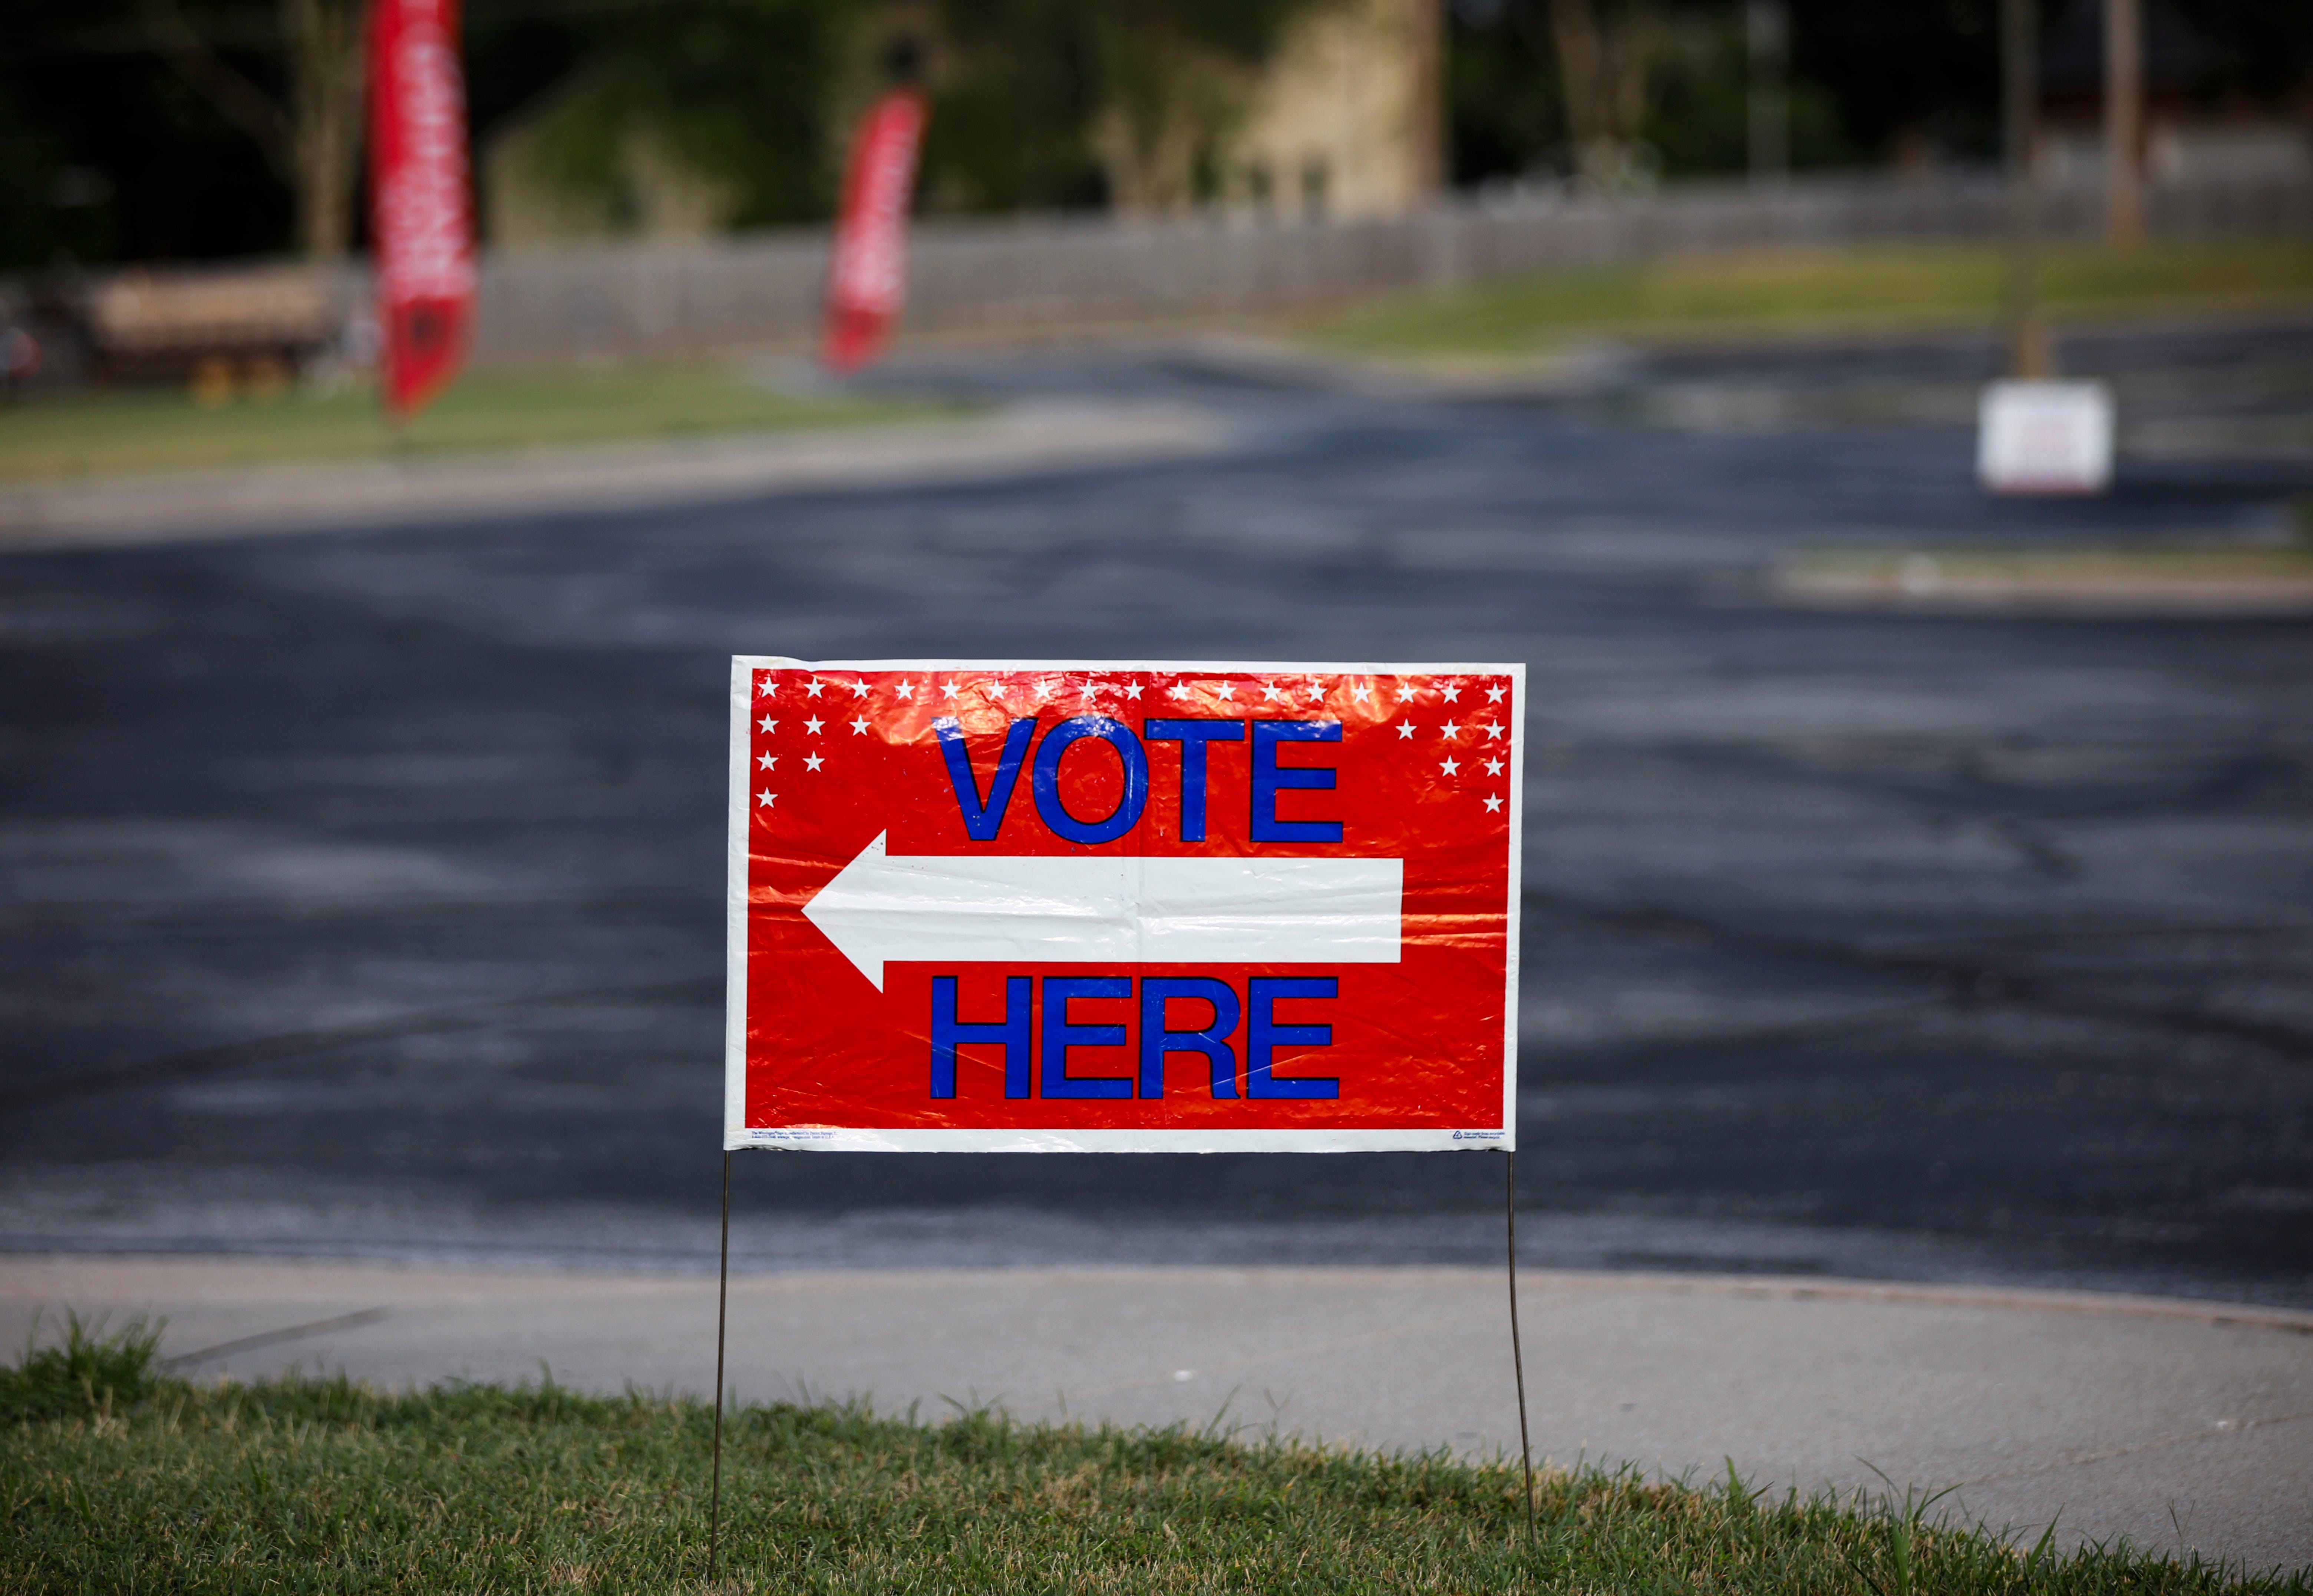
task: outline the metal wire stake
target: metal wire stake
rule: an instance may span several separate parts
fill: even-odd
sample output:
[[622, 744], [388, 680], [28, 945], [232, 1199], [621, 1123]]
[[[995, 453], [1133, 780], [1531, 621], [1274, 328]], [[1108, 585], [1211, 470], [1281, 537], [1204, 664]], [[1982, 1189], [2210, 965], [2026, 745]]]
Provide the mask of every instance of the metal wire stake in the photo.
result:
[[1510, 1327], [1518, 1406], [1529, 1548], [1538, 1545], [1534, 1483], [1519, 1328], [1516, 1267], [1515, 1214], [1515, 1151], [1508, 1154], [1506, 1174], [1506, 1239]]
[[713, 1478], [710, 1514], [709, 1582], [717, 1577], [719, 1552], [720, 1465], [724, 1392], [725, 1351], [728, 1277], [731, 1151], [725, 1150], [722, 1172], [722, 1212], [718, 1298], [713, 1454]]

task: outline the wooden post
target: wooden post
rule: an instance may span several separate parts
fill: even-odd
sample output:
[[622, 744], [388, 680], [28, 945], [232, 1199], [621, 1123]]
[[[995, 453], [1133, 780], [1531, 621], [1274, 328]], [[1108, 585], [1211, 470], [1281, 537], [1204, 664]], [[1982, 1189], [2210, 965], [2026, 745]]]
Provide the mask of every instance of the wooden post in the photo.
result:
[[1790, 20], [1788, 0], [1747, 0], [1745, 14], [1748, 66], [1747, 148], [1749, 181], [1755, 186], [1779, 184], [1788, 177], [1790, 166], [1788, 60]]
[[2125, 247], [2140, 242], [2143, 234], [2142, 156], [2143, 140], [2142, 0], [2105, 0], [2106, 51], [2104, 96], [2108, 189], [2107, 237], [2112, 244]]
[[1447, 86], [1447, 19], [1446, 0], [1412, 0], [1406, 9], [1412, 37], [1412, 69], [1418, 75], [1411, 107], [1414, 208], [1426, 207], [1451, 188], [1451, 155]]
[[2006, 301], [2010, 377], [2021, 380], [2045, 378], [2054, 374], [2049, 338], [2037, 304], [2037, 183], [2035, 158], [2037, 142], [2036, 6], [2034, 0], [2001, 0], [2003, 112], [2009, 227]]

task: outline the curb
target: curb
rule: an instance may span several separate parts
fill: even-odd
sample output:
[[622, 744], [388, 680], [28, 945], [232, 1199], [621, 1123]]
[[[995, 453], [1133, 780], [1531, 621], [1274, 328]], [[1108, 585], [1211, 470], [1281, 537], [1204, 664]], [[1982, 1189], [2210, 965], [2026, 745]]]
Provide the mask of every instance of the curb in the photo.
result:
[[[2150, 1318], [2313, 1335], [2313, 1309], [2093, 1291], [1883, 1282], [1831, 1277], [1569, 1270], [1520, 1265], [1521, 1297], [1532, 1292], [1652, 1293], [1778, 1300], [1844, 1301]], [[0, 1251], [0, 1271], [13, 1264], [121, 1267], [156, 1265], [189, 1270], [209, 1265], [275, 1267], [292, 1271], [344, 1269], [390, 1274], [416, 1273], [536, 1280], [576, 1278], [633, 1285], [662, 1281], [699, 1283], [699, 1273], [466, 1263], [453, 1260], [388, 1261], [372, 1257], [286, 1257], [262, 1253], [105, 1253]], [[1493, 1266], [1343, 1267], [1339, 1265], [1044, 1266], [1027, 1267], [829, 1269], [756, 1272], [734, 1276], [734, 1284], [777, 1283], [787, 1291], [902, 1275], [913, 1278], [1046, 1277], [1301, 1276], [1306, 1278], [1432, 1277], [1500, 1279], [1502, 1270]]]

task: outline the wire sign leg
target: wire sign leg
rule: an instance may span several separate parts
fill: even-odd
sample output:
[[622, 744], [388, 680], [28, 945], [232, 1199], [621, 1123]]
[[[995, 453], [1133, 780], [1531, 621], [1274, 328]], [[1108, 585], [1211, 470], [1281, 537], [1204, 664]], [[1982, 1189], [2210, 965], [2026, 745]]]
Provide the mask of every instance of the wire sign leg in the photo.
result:
[[717, 1577], [719, 1552], [720, 1465], [724, 1388], [726, 1328], [727, 1304], [731, 1151], [726, 1151], [723, 1157], [721, 1237], [717, 1318], [712, 1487], [710, 1514], [709, 1582]]
[[1515, 1151], [1507, 1154], [1506, 1205], [1506, 1243], [1511, 1337], [1517, 1398], [1529, 1547], [1537, 1544], [1535, 1493], [1518, 1318], [1518, 1305], [1516, 1275], [1515, 1210]]

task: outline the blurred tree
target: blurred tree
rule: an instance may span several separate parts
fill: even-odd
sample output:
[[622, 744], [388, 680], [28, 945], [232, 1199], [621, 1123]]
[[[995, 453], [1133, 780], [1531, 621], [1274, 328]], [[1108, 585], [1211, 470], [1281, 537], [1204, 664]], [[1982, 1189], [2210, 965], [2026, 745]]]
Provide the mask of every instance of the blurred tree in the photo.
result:
[[[1904, 158], [1907, 151], [1964, 161], [1990, 162], [1999, 150], [1997, 0], [1888, 0], [1866, 7], [1838, 0], [1790, 0], [1793, 67], [1827, 88], [1858, 154], [1868, 159]], [[2191, 29], [2206, 50], [2198, 92], [2211, 104], [2242, 99], [2278, 110], [2292, 97], [2313, 95], [2313, 6], [2303, 0], [2163, 0]], [[2044, 35], [2062, 22], [2064, 7], [2046, 3], [2038, 7]]]
[[[157, 54], [131, 0], [11, 0], [9, 30], [0, 40], [0, 267], [20, 269], [120, 259], [185, 258], [281, 249], [291, 236], [288, 193], [249, 140]], [[225, 46], [243, 66], [264, 70], [263, 51], [235, 40]]]
[[1097, 43], [1069, 0], [951, 0], [940, 15], [947, 48], [934, 57], [934, 108], [923, 154], [923, 191], [927, 205], [937, 210], [988, 212], [1095, 208], [1108, 201], [1107, 177], [1091, 144], [1102, 76]]
[[297, 243], [307, 257], [324, 260], [342, 256], [351, 245], [363, 100], [362, 0], [277, 0], [275, 40], [282, 57], [281, 86], [272, 86], [236, 65], [211, 35], [238, 19], [189, 8], [180, 0], [140, 0], [138, 15], [155, 47], [214, 106], [245, 133], [293, 194]]
[[1567, 119], [1555, 51], [1545, 31], [1535, 28], [1535, 0], [1455, 0], [1448, 13], [1447, 60], [1449, 142], [1453, 181], [1459, 187], [1539, 174], [1567, 145]]
[[[826, 213], [840, 154], [840, 93], [859, 29], [876, 15], [910, 5], [926, 22], [937, 109], [926, 155], [928, 199], [940, 208], [991, 211], [1099, 206], [1110, 197], [1102, 110], [1116, 105], [1149, 150], [1189, 148], [1186, 186], [1198, 189], [1196, 143], [1160, 130], [1226, 117], [1226, 102], [1167, 107], [1161, 62], [1184, 51], [1221, 74], [1263, 60], [1298, 7], [1323, 0], [467, 0], [467, 70], [475, 141], [582, 68], [606, 67], [591, 124], [573, 112], [562, 154], [579, 181], [602, 173], [601, 137], [612, 115], [648, 115], [689, 158], [743, 185], [741, 221], [799, 221]], [[8, 0], [8, 28], [0, 39], [0, 269], [41, 269], [57, 262], [207, 258], [270, 252], [315, 242], [314, 225], [299, 221], [295, 179], [161, 47], [143, 0]], [[1997, 148], [1993, 0], [1790, 0], [1795, 163], [1881, 158], [1930, 146], [1952, 158], [1988, 158]], [[1453, 177], [1464, 184], [1571, 165], [1572, 136], [1549, 0], [1453, 0], [1447, 60]], [[1695, 40], [1739, 26], [1737, 0], [1656, 0], [1668, 41], [1651, 58], [1640, 133], [1669, 174], [1741, 170], [1737, 59]], [[2313, 68], [2313, 7], [2300, 0], [2169, 0], [2211, 47], [2203, 93], [2211, 102], [2302, 94]], [[171, 0], [207, 48], [294, 125], [298, 99], [284, 0]], [[360, 238], [359, 206], [321, 232]], [[1626, 0], [1590, 0], [1604, 29]], [[341, 15], [354, 0], [310, 0]]]
[[[0, 84], [0, 262], [22, 263], [40, 260], [57, 253], [62, 244], [56, 191], [67, 179], [61, 139], [57, 134], [33, 122], [9, 87]], [[84, 203], [100, 197], [93, 189], [84, 195]]]
[[1115, 202], [1139, 208], [1162, 208], [1210, 197], [1218, 185], [1217, 153], [1242, 104], [1247, 74], [1271, 57], [1289, 21], [1326, 0], [943, 0], [938, 15], [947, 56], [934, 75], [936, 105], [925, 151], [927, 191], [938, 207], [971, 211], [1075, 207]]
[[2168, 4], [2210, 49], [2201, 93], [2212, 101], [2238, 96], [2277, 106], [2294, 98], [2301, 112], [2313, 99], [2313, 6], [2298, 0], [2168, 0]]
[[627, 180], [634, 138], [646, 135], [732, 197], [727, 219], [734, 225], [763, 225], [818, 218], [831, 211], [839, 153], [830, 100], [863, 7], [838, 0], [648, 0], [591, 20], [578, 30], [577, 65], [541, 115], [536, 145], [542, 174], [575, 195], [614, 197]]
[[[1609, 6], [1588, 0], [1458, 0], [1450, 15], [1449, 75], [1456, 181], [1464, 184], [1538, 174], [1579, 174], [1606, 187], [1626, 186], [1655, 171], [1669, 176], [1733, 174], [1746, 168], [1748, 64], [1741, 6], [1731, 0], [1694, 0]], [[1820, 84], [1800, 78], [1790, 84], [1792, 159], [1800, 167], [1823, 167], [1851, 157], [1836, 103]]]
[[1549, 0], [1547, 8], [1576, 166], [1582, 175], [1598, 185], [1621, 186], [1641, 167], [1638, 154], [1649, 102], [1649, 75], [1667, 35], [1664, 18], [1650, 0], [1628, 0], [1602, 18], [1591, 0]]
[[[1741, 7], [1693, 8], [1672, 13], [1672, 24], [1652, 62], [1643, 136], [1666, 176], [1734, 175], [1750, 170], [1750, 51]], [[1785, 84], [1786, 161], [1797, 169], [1823, 169], [1854, 163], [1857, 154], [1834, 97], [1817, 82], [1799, 77]]]
[[1867, 8], [1841, 0], [1790, 0], [1790, 57], [1793, 75], [1828, 86], [1844, 132], [1866, 159], [1934, 152], [1951, 157], [1989, 162], [2000, 150], [1997, 0], [1884, 0]]
[[[0, 269], [47, 269], [68, 260], [177, 260], [276, 253], [315, 242], [298, 215], [295, 177], [177, 63], [181, 52], [140, 0], [11, 0], [11, 28], [0, 48]], [[582, 23], [599, 25], [604, 11], [636, 0], [469, 0], [467, 29], [470, 108], [478, 132], [570, 67]], [[280, 5], [259, 0], [177, 0], [178, 13], [208, 58], [244, 83], [254, 96], [293, 121], [296, 92]], [[325, 230], [343, 246], [360, 238], [357, 94], [351, 105], [356, 137], [335, 153], [340, 181]]]

